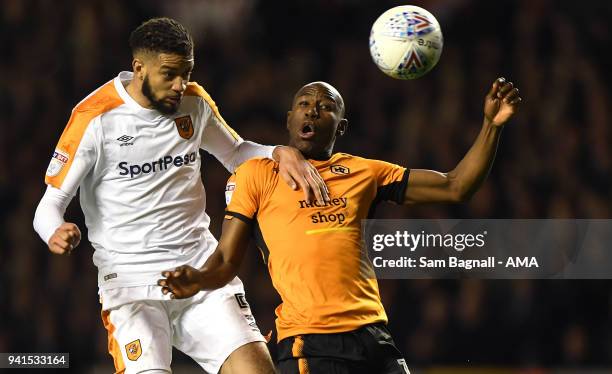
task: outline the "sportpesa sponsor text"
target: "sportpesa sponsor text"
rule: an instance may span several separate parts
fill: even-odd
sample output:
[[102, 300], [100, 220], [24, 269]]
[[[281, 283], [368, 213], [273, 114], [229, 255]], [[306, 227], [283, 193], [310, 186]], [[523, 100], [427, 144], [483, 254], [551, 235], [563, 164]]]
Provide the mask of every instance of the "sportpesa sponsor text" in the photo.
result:
[[195, 163], [197, 156], [196, 152], [194, 151], [183, 155], [174, 156], [168, 155], [161, 157], [157, 160], [141, 163], [143, 164], [130, 164], [124, 161], [119, 163], [118, 167], [121, 169], [120, 175], [129, 175], [131, 179], [141, 174], [148, 174], [166, 170], [172, 167], [179, 167]]

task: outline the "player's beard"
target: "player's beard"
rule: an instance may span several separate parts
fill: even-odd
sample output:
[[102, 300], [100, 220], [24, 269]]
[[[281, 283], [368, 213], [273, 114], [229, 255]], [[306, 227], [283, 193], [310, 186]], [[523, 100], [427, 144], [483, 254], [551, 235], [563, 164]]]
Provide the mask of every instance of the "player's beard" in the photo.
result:
[[141, 92], [149, 101], [152, 107], [162, 113], [167, 115], [176, 113], [178, 109], [178, 103], [176, 106], [165, 103], [161, 100], [155, 98], [152, 88], [148, 79], [148, 75], [146, 75], [143, 81]]

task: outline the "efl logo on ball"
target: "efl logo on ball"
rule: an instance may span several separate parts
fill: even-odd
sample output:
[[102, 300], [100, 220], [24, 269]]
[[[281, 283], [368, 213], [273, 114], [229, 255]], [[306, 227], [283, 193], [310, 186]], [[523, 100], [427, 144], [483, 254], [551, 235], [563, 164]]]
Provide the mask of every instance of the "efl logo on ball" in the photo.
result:
[[390, 76], [397, 79], [416, 79], [430, 71], [438, 63], [443, 47], [443, 38], [440, 26], [435, 17], [425, 9], [416, 6], [406, 5], [392, 8], [383, 13], [374, 23], [370, 35], [369, 43], [371, 56], [381, 71]]

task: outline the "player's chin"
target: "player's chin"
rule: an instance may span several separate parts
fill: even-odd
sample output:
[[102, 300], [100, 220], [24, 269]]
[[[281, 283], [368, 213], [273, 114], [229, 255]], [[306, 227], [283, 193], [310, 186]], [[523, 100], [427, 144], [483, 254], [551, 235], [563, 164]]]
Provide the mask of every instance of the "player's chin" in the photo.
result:
[[176, 103], [166, 102], [167, 101], [159, 103], [157, 109], [161, 112], [168, 115], [169, 114], [173, 114], [177, 112], [179, 107], [179, 103], [174, 104]]
[[179, 108], [180, 104], [180, 101], [176, 102], [177, 101], [169, 101], [166, 105], [167, 109], [173, 113], [177, 112]]
[[294, 147], [304, 154], [306, 154], [310, 153], [316, 148], [316, 144], [312, 140], [306, 139], [297, 139], [292, 142]]

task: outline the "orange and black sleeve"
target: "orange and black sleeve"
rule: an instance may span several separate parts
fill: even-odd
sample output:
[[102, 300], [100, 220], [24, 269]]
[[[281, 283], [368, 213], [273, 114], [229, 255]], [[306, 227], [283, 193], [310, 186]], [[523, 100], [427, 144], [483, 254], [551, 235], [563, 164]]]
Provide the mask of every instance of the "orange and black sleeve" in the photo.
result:
[[377, 192], [375, 202], [386, 201], [402, 204], [405, 198], [405, 193], [408, 183], [408, 179], [410, 170], [404, 167], [384, 161], [376, 160], [368, 160], [369, 166], [373, 172], [376, 179], [377, 187]]

